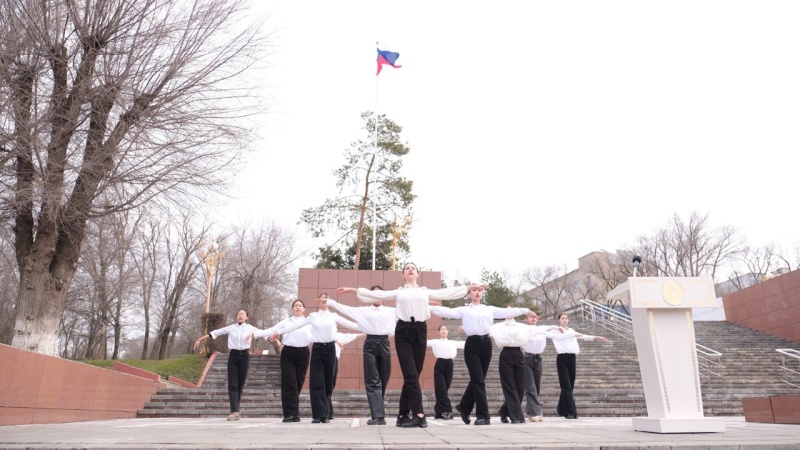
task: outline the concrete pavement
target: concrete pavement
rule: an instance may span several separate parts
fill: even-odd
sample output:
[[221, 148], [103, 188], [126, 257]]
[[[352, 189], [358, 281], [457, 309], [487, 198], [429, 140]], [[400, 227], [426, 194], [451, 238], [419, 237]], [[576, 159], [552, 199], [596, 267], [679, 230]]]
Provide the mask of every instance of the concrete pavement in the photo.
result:
[[280, 419], [244, 419], [228, 423], [225, 419], [127, 419], [59, 424], [8, 426], [0, 428], [0, 448], [104, 449], [108, 448], [219, 449], [241, 448], [256, 449], [395, 449], [399, 450], [474, 449], [541, 449], [719, 449], [800, 449], [800, 425], [746, 423], [743, 417], [725, 417], [726, 433], [660, 434], [637, 432], [632, 429], [630, 418], [581, 418], [576, 420], [548, 417], [542, 422], [516, 425], [494, 422], [489, 426], [464, 425], [459, 419], [448, 421], [430, 420], [427, 428], [402, 429], [395, 426], [393, 420], [386, 426], [366, 426], [366, 419], [336, 419], [327, 424], [311, 424], [309, 418], [297, 423], [283, 424]]

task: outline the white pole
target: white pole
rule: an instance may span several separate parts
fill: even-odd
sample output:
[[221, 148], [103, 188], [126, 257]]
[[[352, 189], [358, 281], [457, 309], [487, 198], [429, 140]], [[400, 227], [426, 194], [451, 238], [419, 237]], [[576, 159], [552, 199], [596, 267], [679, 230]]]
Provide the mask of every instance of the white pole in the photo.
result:
[[[376, 73], [375, 84], [375, 101], [374, 118], [375, 122], [374, 141], [375, 163], [375, 183], [373, 187], [372, 199], [373, 207], [372, 247], [372, 271], [376, 270], [376, 235], [377, 213], [377, 200], [378, 178], [378, 174], [377, 170], [378, 166], [378, 76]], [[376, 40], [376, 50], [379, 44]]]

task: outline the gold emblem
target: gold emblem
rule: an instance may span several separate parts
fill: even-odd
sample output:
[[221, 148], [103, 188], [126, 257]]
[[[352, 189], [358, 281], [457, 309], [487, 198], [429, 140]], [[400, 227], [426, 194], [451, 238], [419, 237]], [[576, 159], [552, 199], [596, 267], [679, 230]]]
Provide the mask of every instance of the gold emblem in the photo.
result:
[[673, 306], [677, 306], [681, 304], [685, 301], [685, 294], [684, 289], [681, 284], [674, 280], [675, 279], [671, 279], [664, 283], [662, 290], [662, 294], [665, 302]]

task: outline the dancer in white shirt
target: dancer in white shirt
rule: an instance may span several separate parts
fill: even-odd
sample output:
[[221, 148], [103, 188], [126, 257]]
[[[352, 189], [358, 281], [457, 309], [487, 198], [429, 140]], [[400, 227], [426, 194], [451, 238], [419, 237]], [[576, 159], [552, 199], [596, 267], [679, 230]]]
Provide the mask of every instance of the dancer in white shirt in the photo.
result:
[[427, 346], [432, 348], [434, 356], [437, 357], [434, 368], [434, 383], [436, 403], [434, 409], [434, 419], [452, 420], [452, 406], [450, 401], [448, 392], [453, 378], [453, 360], [455, 357], [458, 349], [464, 349], [465, 342], [452, 340], [447, 339], [449, 331], [445, 325], [441, 325], [438, 330], [440, 338], [427, 341]]
[[[542, 371], [543, 367], [542, 362], [542, 355], [547, 343], [546, 333], [541, 333], [531, 337], [523, 347], [525, 360], [525, 415], [532, 422], [539, 422], [543, 420], [542, 404], [540, 398], [540, 391]], [[547, 330], [559, 328], [556, 326], [545, 327], [537, 325], [538, 321], [538, 317], [534, 315], [528, 315], [525, 320], [529, 325], [539, 327]]]
[[429, 303], [439, 300], [459, 299], [465, 295], [468, 289], [484, 290], [488, 285], [463, 286], [432, 290], [417, 285], [418, 269], [414, 263], [406, 263], [403, 268], [404, 287], [396, 290], [374, 291], [364, 288], [351, 288], [341, 287], [336, 290], [337, 294], [346, 293], [356, 293], [359, 301], [371, 303], [378, 301], [396, 300], [396, 312], [395, 343], [397, 355], [404, 381], [400, 399], [397, 426], [408, 428], [413, 427], [427, 427], [427, 421], [423, 410], [422, 395], [419, 379], [424, 363], [427, 340], [427, 328], [426, 321], [430, 316]]
[[501, 422], [516, 424], [521, 424], [526, 421], [522, 407], [522, 401], [524, 397], [526, 384], [525, 371], [525, 361], [522, 348], [532, 338], [539, 335], [544, 336], [548, 329], [557, 329], [557, 326], [547, 327], [537, 327], [517, 322], [511, 317], [502, 322], [491, 325], [490, 334], [496, 345], [502, 348], [499, 359], [499, 371], [502, 390], [505, 400], [499, 411]]
[[226, 420], [232, 421], [240, 419], [240, 403], [247, 377], [249, 366], [249, 351], [250, 347], [247, 335], [258, 329], [247, 323], [247, 311], [241, 308], [237, 313], [237, 323], [212, 331], [208, 334], [198, 338], [194, 344], [193, 349], [197, 349], [201, 341], [209, 337], [216, 338], [221, 335], [228, 335], [228, 343], [229, 353], [227, 365], [228, 379], [228, 389], [230, 408], [231, 413]]
[[[283, 412], [283, 422], [300, 422], [299, 407], [299, 396], [305, 381], [309, 365], [310, 345], [312, 341], [311, 327], [307, 325], [291, 332], [284, 333], [280, 356], [281, 378], [281, 400]], [[274, 328], [281, 329], [305, 319], [305, 303], [298, 299], [292, 303], [292, 316], [279, 322]]]
[[[304, 318], [281, 328], [276, 328], [264, 331], [257, 331], [251, 335], [255, 337], [266, 337], [274, 334], [287, 333], [311, 324], [312, 343], [312, 350], [310, 360], [310, 383], [309, 387], [312, 411], [312, 423], [327, 423], [331, 420], [328, 408], [329, 404], [328, 400], [333, 390], [333, 373], [336, 361], [335, 350], [335, 343], [337, 328], [337, 324], [354, 330], [358, 330], [357, 324], [329, 311], [326, 302], [319, 302], [319, 311], [310, 314]], [[321, 293], [320, 298], [327, 298], [327, 294]]]
[[485, 379], [492, 356], [493, 347], [489, 334], [494, 319], [506, 319], [521, 315], [534, 314], [528, 308], [501, 308], [481, 304], [484, 289], [474, 289], [470, 286], [468, 293], [471, 303], [467, 306], [452, 308], [437, 306], [431, 308], [431, 312], [444, 318], [461, 319], [464, 333], [468, 336], [466, 342], [464, 352], [464, 359], [468, 369], [470, 381], [456, 409], [460, 414], [463, 422], [469, 425], [471, 412], [474, 406], [476, 412], [475, 425], [490, 425], [490, 419], [488, 403], [485, 387]]
[[[358, 324], [360, 330], [367, 335], [363, 350], [363, 364], [365, 388], [372, 418], [367, 421], [367, 425], [385, 425], [384, 401], [386, 388], [391, 374], [391, 352], [389, 340], [389, 336], [394, 334], [397, 318], [395, 308], [383, 306], [382, 302], [378, 301], [369, 306], [355, 307], [340, 304], [334, 300], [328, 298], [327, 302], [329, 307], [346, 315]], [[369, 290], [384, 290], [380, 285], [374, 285]]]
[[559, 330], [547, 331], [547, 338], [551, 339], [558, 353], [556, 362], [561, 391], [557, 408], [557, 414], [568, 419], [577, 419], [577, 411], [573, 395], [576, 372], [576, 356], [580, 351], [577, 339], [588, 341], [598, 340], [607, 341], [607, 337], [583, 335], [568, 327], [569, 319], [568, 315], [562, 312], [558, 314]]

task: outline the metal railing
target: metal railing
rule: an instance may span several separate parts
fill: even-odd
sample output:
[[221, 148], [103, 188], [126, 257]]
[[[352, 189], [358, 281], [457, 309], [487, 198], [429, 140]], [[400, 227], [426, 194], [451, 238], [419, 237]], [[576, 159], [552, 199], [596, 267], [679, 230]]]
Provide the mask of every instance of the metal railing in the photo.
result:
[[[783, 370], [783, 382], [797, 388], [800, 388], [800, 351], [793, 349], [777, 349], [775, 350], [781, 354], [781, 367]], [[787, 357], [789, 364], [787, 366]]]
[[[635, 343], [635, 340], [631, 316], [624, 313], [607, 307], [593, 301], [584, 299], [579, 301], [583, 307], [579, 308], [583, 320], [588, 320], [598, 325], [620, 337], [627, 339]], [[718, 377], [724, 384], [724, 367], [721, 362], [722, 354], [710, 348], [696, 344], [696, 349], [698, 360], [698, 370], [701, 377], [707, 378]]]

